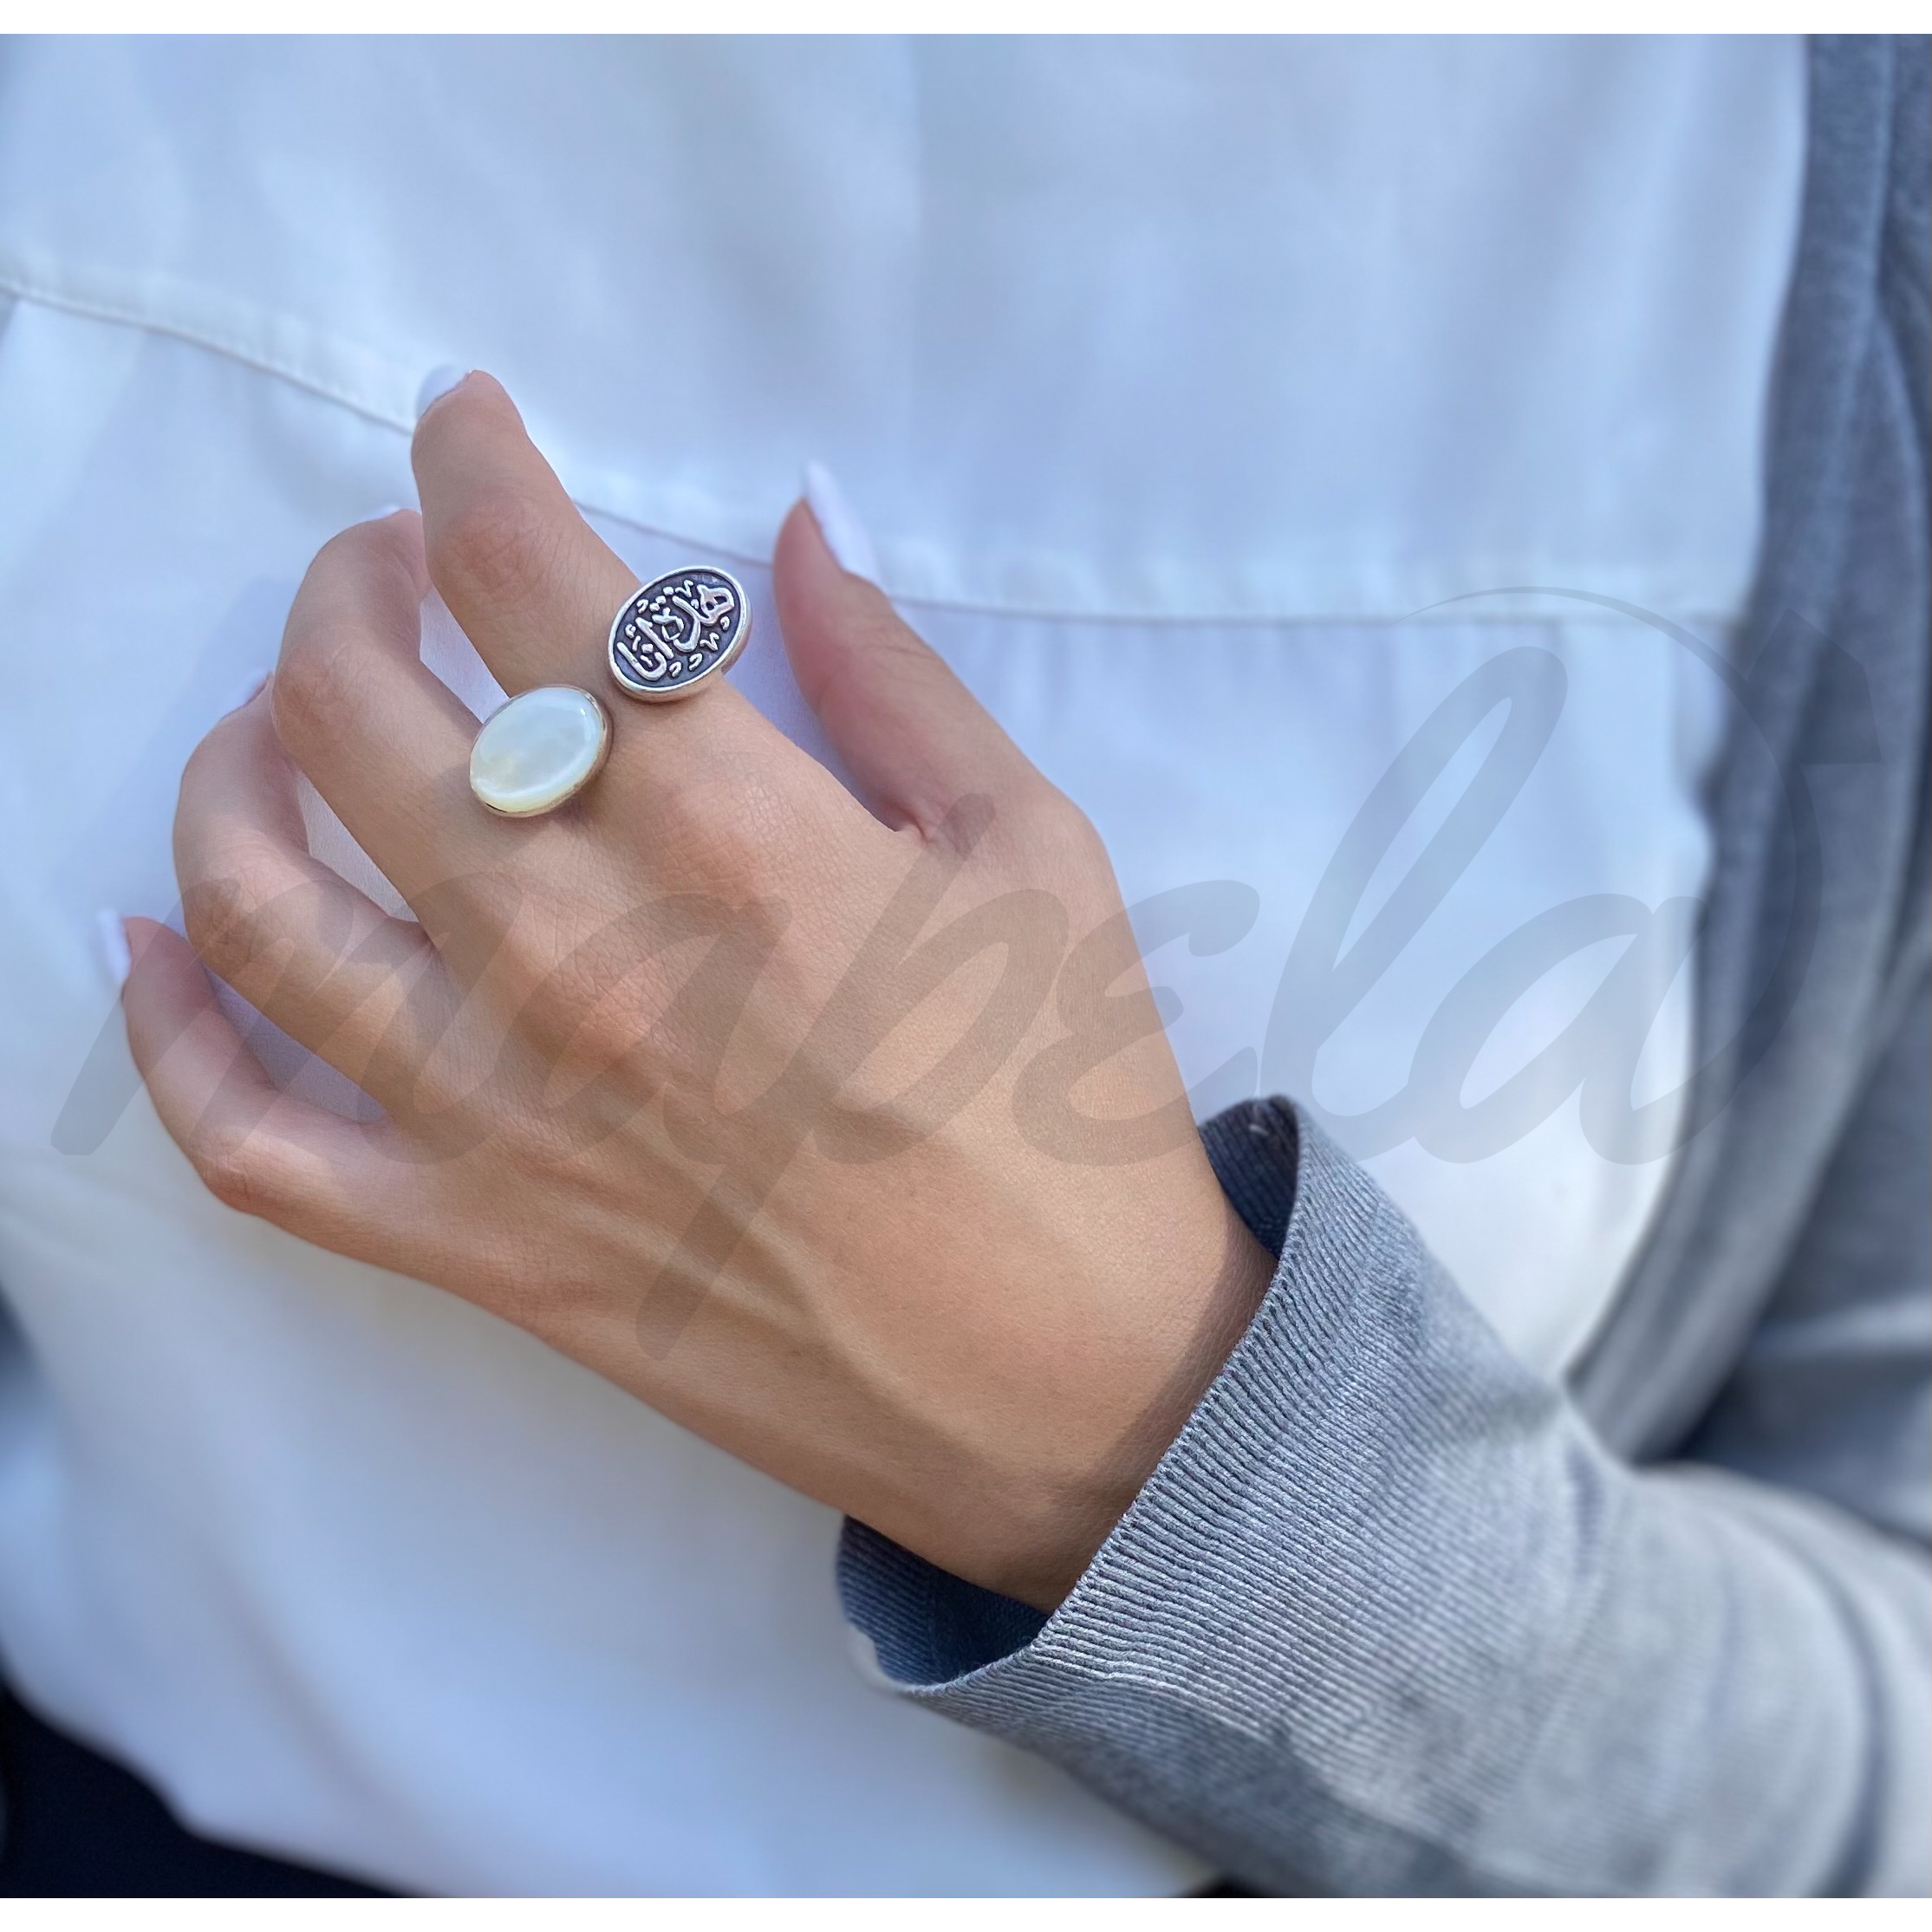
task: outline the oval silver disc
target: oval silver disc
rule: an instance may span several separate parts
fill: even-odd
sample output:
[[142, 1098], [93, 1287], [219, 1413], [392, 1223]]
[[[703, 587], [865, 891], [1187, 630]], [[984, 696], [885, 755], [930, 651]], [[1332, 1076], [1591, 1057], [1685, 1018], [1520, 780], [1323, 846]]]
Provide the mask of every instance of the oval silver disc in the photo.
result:
[[742, 587], [727, 571], [695, 565], [664, 575], [642, 586], [618, 612], [609, 633], [608, 663], [614, 680], [627, 696], [647, 701], [680, 700], [729, 667], [743, 649], [751, 630], [751, 611]]

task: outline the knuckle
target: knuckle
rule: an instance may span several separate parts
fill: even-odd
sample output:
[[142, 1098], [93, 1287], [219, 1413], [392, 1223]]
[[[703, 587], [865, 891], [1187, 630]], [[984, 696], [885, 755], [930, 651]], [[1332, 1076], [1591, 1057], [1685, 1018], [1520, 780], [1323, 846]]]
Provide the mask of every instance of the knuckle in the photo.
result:
[[412, 606], [420, 601], [420, 547], [414, 524], [407, 519], [392, 517], [351, 526], [333, 537], [318, 555], [317, 565], [360, 608], [385, 607], [392, 599]]
[[198, 957], [225, 977], [231, 977], [229, 968], [251, 953], [252, 910], [245, 896], [246, 888], [231, 869], [198, 880], [183, 888], [182, 916], [185, 933]]
[[514, 491], [491, 490], [480, 492], [458, 507], [437, 531], [430, 550], [433, 572], [439, 580], [490, 601], [515, 600], [524, 595], [545, 576], [556, 550], [556, 536], [550, 520], [537, 504]]
[[1055, 871], [1083, 872], [1109, 863], [1104, 843], [1090, 817], [1065, 794], [1043, 778], [1036, 778], [1019, 799], [1016, 829], [1025, 848], [1044, 858]]
[[392, 518], [349, 525], [328, 540], [318, 551], [310, 573], [329, 582], [356, 582], [407, 559], [403, 532]]
[[347, 628], [329, 621], [287, 640], [271, 691], [272, 712], [279, 738], [299, 764], [307, 750], [337, 744], [355, 732], [358, 711], [352, 671], [354, 640]]
[[768, 842], [760, 827], [769, 820], [754, 797], [746, 796], [742, 815], [715, 808], [722, 800], [707, 799], [701, 794], [687, 798], [679, 822], [681, 868], [691, 876], [727, 886], [750, 885], [761, 868], [762, 856]]
[[290, 897], [313, 890], [307, 880], [290, 881], [277, 855], [256, 841], [244, 841], [222, 853], [220, 870], [183, 888], [183, 927], [198, 956], [222, 977], [245, 991], [266, 960], [284, 948], [291, 919], [298, 914]]
[[208, 1192], [223, 1205], [237, 1213], [272, 1220], [282, 1204], [285, 1191], [262, 1137], [245, 1130], [224, 1128], [206, 1132], [191, 1149], [192, 1161]]
[[788, 801], [756, 771], [732, 773], [719, 769], [688, 774], [664, 794], [660, 812], [672, 838], [671, 859], [681, 876], [737, 886], [756, 886], [794, 841], [793, 810]]

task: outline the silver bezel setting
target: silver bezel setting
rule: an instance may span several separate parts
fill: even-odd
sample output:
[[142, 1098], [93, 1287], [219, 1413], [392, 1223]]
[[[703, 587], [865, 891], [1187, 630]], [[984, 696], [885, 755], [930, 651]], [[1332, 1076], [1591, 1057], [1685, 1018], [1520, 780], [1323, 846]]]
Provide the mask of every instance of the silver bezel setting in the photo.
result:
[[[577, 686], [543, 687], [573, 690], [590, 702], [599, 721], [598, 744], [590, 765], [568, 789], [554, 799], [534, 808], [514, 810], [497, 804], [477, 788], [473, 763], [476, 745], [472, 743], [470, 781], [472, 797], [493, 816], [509, 823], [522, 822], [550, 815], [582, 795], [602, 772], [608, 760], [615, 739], [614, 722], [608, 706], [593, 693]], [[504, 712], [534, 693], [524, 692], [509, 698], [478, 725], [477, 736], [479, 739], [485, 728]]]
[[[712, 566], [691, 566], [666, 573], [641, 586], [614, 615], [607, 643], [607, 663], [615, 683], [627, 697], [648, 703], [681, 702], [727, 670], [741, 654], [752, 629], [751, 609], [741, 583], [730, 573]], [[731, 611], [712, 615], [706, 594], [727, 595]], [[667, 664], [667, 673], [653, 677], [647, 668], [655, 659]], [[674, 642], [667, 634], [667, 615], [680, 631]]]

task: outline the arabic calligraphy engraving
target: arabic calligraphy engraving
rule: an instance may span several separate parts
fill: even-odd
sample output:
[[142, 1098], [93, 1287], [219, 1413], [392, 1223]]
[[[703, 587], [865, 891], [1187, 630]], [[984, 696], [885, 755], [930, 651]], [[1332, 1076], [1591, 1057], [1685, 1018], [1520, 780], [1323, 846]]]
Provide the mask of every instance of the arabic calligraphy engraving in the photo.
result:
[[729, 660], [746, 620], [742, 590], [729, 576], [706, 568], [689, 568], [652, 581], [635, 595], [614, 624], [610, 642], [612, 667], [621, 681], [638, 690], [662, 693], [690, 683]]

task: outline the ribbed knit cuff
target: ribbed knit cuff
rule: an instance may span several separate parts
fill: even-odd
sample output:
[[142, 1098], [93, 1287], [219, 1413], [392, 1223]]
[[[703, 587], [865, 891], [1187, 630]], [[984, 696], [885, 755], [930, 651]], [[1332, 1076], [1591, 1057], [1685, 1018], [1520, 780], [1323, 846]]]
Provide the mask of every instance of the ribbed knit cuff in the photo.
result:
[[1319, 1846], [1323, 1883], [1373, 1887], [1397, 1871], [1406, 1890], [1455, 1883], [1436, 1870], [1439, 1850], [1519, 1779], [1599, 1573], [1610, 1474], [1552, 1386], [1512, 1359], [1367, 1174], [1310, 1123], [1265, 1103], [1211, 1122], [1207, 1136], [1230, 1196], [1262, 1239], [1279, 1230], [1279, 1265], [1255, 1318], [1178, 1436], [1064, 1602], [1047, 1618], [952, 1577], [857, 1524], [847, 1526], [838, 1576], [846, 1615], [870, 1637], [881, 1669], [909, 1700], [1042, 1753], [1245, 1878], [1295, 1890], [1296, 1870], [1255, 1861], [1255, 1845]]

